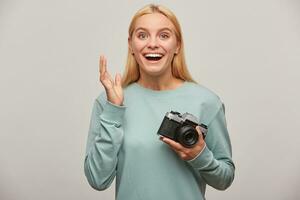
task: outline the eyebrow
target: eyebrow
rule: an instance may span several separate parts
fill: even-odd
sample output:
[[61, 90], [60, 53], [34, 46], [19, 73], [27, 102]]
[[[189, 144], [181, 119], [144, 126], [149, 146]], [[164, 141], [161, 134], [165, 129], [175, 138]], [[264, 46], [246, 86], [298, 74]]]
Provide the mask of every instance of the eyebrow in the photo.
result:
[[[158, 30], [159, 32], [165, 30], [170, 31], [168, 32], [173, 32], [172, 29], [168, 28], [169, 27], [165, 27], [163, 28], [162, 28]], [[143, 27], [141, 27], [137, 28], [134, 32], [136, 32], [140, 30], [144, 30], [147, 31], [147, 29]]]

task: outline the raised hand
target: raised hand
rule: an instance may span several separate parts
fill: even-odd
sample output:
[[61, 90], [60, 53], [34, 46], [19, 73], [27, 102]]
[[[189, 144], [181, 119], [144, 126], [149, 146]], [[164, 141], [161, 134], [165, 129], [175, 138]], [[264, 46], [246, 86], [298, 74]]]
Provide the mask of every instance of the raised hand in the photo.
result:
[[107, 61], [105, 57], [104, 56], [100, 56], [99, 66], [100, 80], [100, 81], [104, 87], [106, 92], [107, 100], [113, 104], [119, 105], [119, 106], [123, 105], [124, 98], [123, 93], [123, 89], [121, 83], [121, 75], [118, 73], [116, 74], [115, 79], [112, 79], [112, 78], [108, 72], [107, 69]]

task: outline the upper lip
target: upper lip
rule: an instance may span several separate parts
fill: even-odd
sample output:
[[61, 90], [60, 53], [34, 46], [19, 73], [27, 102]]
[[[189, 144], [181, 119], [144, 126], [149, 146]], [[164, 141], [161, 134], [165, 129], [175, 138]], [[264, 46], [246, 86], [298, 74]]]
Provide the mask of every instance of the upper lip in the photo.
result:
[[144, 55], [144, 56], [148, 54], [159, 54], [163, 56], [164, 56], [164, 54], [159, 52], [147, 52], [142, 54]]

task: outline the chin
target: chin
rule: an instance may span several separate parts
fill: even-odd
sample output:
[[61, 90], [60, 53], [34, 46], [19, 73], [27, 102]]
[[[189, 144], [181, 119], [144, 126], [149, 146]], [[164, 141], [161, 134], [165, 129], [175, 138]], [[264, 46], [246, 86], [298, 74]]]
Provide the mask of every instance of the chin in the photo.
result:
[[168, 67], [167, 66], [167, 60], [164, 58], [157, 62], [153, 62], [149, 61], [143, 57], [142, 57], [138, 63], [141, 63], [140, 68], [145, 74], [153, 76], [158, 76], [162, 74], [167, 71]]
[[164, 66], [156, 65], [157, 66], [153, 65], [144, 65], [142, 68], [143, 71], [147, 74], [155, 76], [162, 74], [165, 70], [166, 72], [166, 68]]

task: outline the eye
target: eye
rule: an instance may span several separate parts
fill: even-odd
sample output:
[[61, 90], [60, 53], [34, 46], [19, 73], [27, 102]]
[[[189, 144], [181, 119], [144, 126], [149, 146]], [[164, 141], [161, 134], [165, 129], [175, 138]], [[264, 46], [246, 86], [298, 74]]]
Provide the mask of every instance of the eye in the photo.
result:
[[170, 37], [168, 33], [161, 33], [160, 36], [161, 39], [168, 39]]
[[144, 32], [139, 32], [137, 35], [138, 38], [143, 40], [144, 39], [148, 38], [147, 37], [147, 34]]

